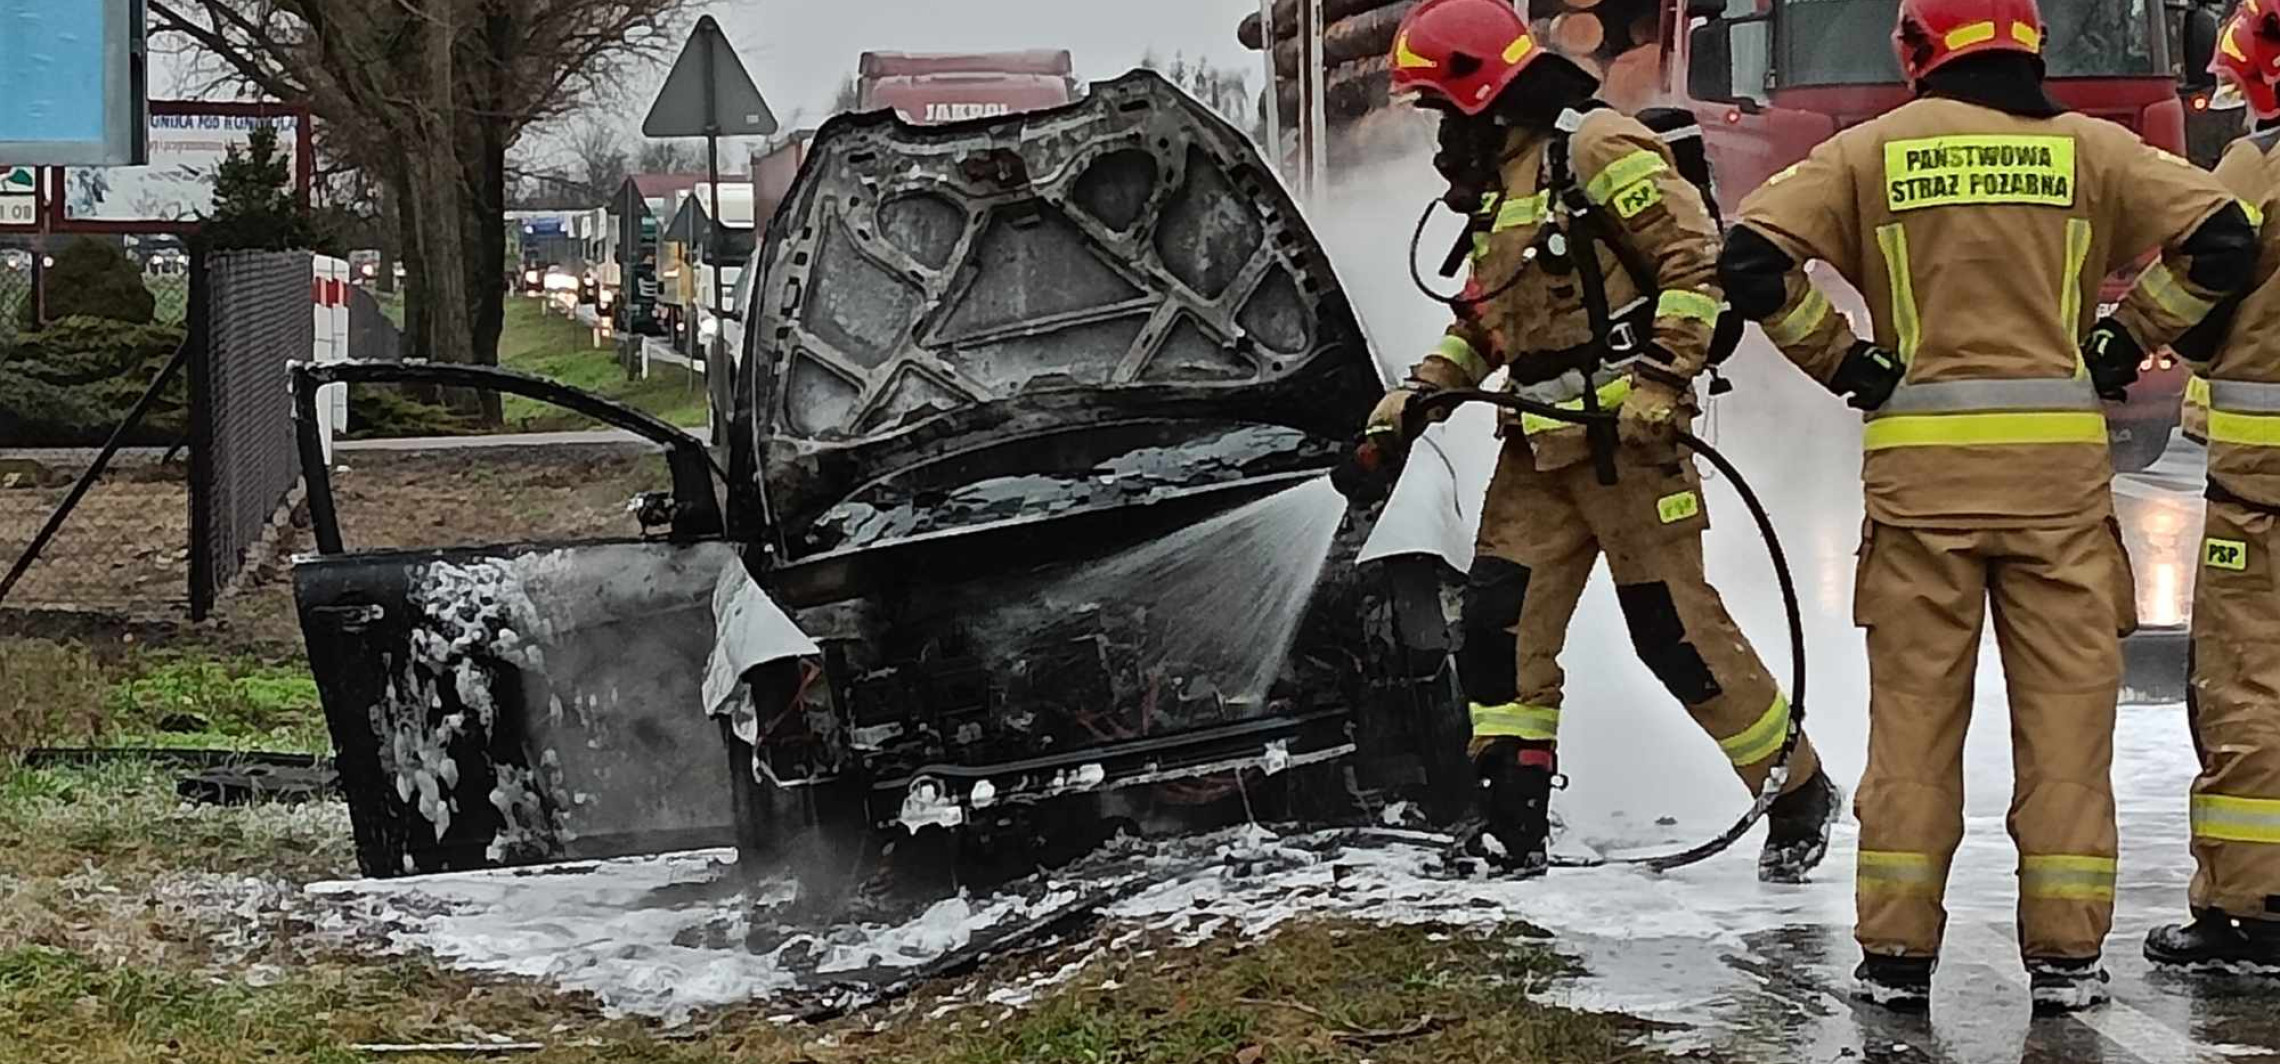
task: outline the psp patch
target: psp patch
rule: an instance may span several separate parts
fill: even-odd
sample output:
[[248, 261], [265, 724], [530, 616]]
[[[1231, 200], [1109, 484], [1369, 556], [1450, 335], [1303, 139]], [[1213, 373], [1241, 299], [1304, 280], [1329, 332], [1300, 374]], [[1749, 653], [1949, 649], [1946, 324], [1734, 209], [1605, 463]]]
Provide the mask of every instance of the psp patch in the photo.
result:
[[1660, 498], [1657, 504], [1658, 514], [1662, 524], [1674, 524], [1698, 516], [1701, 512], [1700, 497], [1694, 491], [1687, 491]]
[[1652, 178], [1638, 182], [1616, 193], [1612, 200], [1612, 205], [1620, 217], [1627, 220], [1634, 218], [1646, 210], [1662, 202], [1663, 196], [1659, 185]]
[[1936, 207], [1966, 205], [2019, 205], [2073, 207], [2078, 191], [2075, 140], [2062, 136], [1970, 135], [1893, 141], [1884, 146], [1888, 208], [1896, 213]]
[[2242, 541], [2211, 538], [2204, 543], [2204, 562], [2207, 567], [2237, 572], [2246, 570], [2249, 558], [2248, 545]]

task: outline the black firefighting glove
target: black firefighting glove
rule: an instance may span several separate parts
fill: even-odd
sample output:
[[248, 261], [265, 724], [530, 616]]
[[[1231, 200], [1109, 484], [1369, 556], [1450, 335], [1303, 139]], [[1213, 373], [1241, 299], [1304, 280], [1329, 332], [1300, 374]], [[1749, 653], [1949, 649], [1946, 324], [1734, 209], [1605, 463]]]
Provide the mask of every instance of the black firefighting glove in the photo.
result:
[[1362, 434], [1332, 473], [1332, 484], [1355, 510], [1373, 510], [1388, 499], [1417, 436], [1428, 421], [1420, 417], [1413, 404], [1438, 390], [1428, 382], [1412, 380], [1388, 392], [1372, 412]]
[[1834, 393], [1847, 398], [1849, 406], [1865, 412], [1872, 412], [1885, 405], [1903, 379], [1905, 367], [1893, 353], [1865, 340], [1856, 343], [1840, 364], [1827, 386]]
[[2138, 341], [2112, 317], [2105, 317], [2096, 323], [2083, 342], [2081, 352], [2097, 394], [2108, 401], [2120, 402], [2126, 400], [2128, 387], [2138, 380], [2145, 353]]

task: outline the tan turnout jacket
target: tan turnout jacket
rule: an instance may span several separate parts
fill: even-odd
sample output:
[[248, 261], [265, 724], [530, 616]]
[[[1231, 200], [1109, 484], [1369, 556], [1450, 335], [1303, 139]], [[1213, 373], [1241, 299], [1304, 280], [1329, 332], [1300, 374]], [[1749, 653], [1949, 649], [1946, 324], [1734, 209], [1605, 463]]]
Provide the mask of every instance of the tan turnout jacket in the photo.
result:
[[[1546, 225], [1565, 213], [1545, 184], [1545, 161], [1552, 134], [1516, 130], [1502, 172], [1505, 193], [1488, 199], [1496, 208], [1473, 254], [1471, 293], [1497, 293], [1491, 300], [1461, 313], [1437, 349], [1413, 370], [1416, 377], [1442, 388], [1472, 388], [1508, 364], [1522, 377], [1530, 360], [1593, 341], [1578, 272], [1553, 268], [1540, 246]], [[1716, 279], [1718, 232], [1697, 189], [1676, 170], [1668, 150], [1654, 132], [1626, 115], [1603, 109], [1586, 115], [1569, 145], [1577, 181], [1613, 228], [1610, 238], [1624, 241], [1654, 269], [1661, 291], [1653, 312], [1650, 342], [1671, 357], [1665, 368], [1689, 380], [1703, 369], [1722, 300]], [[1545, 420], [1523, 417], [1515, 421], [1528, 440], [1537, 470], [1550, 471], [1588, 460], [1589, 450], [1581, 429]], [[1598, 249], [1610, 309], [1617, 312], [1640, 299], [1640, 289], [1609, 248]], [[1555, 404], [1580, 407], [1581, 380], [1517, 389]], [[1614, 409], [1630, 391], [1632, 377], [1617, 370], [1592, 383], [1604, 408]]]
[[[1832, 139], [1746, 199], [1740, 219], [1798, 262], [1827, 261], [1864, 294], [1872, 312], [1875, 341], [1908, 364], [1904, 386], [1866, 425], [1864, 477], [1869, 516], [1884, 524], [1921, 527], [2031, 528], [2102, 516], [2111, 510], [2105, 423], [2078, 356], [2104, 278], [2158, 247], [2164, 255], [2146, 270], [2116, 317], [2149, 352], [2171, 341], [2211, 311], [2216, 294], [2193, 284], [2181, 244], [2232, 199], [2208, 174], [2139, 140], [2121, 125], [2079, 115], [2029, 119], [1952, 99], [1920, 99]], [[1856, 338], [1800, 269], [1788, 278], [1786, 303], [1764, 323], [1769, 337], [1806, 372], [1827, 383]]]

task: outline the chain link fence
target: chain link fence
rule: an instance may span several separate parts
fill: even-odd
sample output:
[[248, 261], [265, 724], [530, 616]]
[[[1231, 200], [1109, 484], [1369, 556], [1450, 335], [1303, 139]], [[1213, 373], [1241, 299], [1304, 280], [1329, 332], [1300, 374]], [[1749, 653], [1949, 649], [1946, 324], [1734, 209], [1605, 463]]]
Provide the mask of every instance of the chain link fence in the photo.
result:
[[191, 618], [204, 619], [219, 594], [234, 580], [252, 548], [282, 530], [275, 519], [300, 476], [291, 410], [289, 362], [310, 357], [315, 336], [310, 297], [311, 256], [305, 252], [219, 254], [205, 260], [193, 306], [191, 397], [192, 551], [188, 576]]
[[[161, 318], [174, 314], [186, 327], [75, 320], [0, 337], [0, 567], [0, 606], [12, 613], [82, 612], [134, 617], [205, 615], [253, 553], [283, 528], [277, 520], [299, 477], [286, 375], [289, 360], [310, 358], [313, 341], [310, 256], [305, 253], [223, 254], [144, 276]], [[0, 269], [0, 303], [8, 299], [10, 274]]]
[[21, 319], [34, 297], [33, 253], [19, 248], [0, 247], [0, 345], [13, 341], [21, 328]]

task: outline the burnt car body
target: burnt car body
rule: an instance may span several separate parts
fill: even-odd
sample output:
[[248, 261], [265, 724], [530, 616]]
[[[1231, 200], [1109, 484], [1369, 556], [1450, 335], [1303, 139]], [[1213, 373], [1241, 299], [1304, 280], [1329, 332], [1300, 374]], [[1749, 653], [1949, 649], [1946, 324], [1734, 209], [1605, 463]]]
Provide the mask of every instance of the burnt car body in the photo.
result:
[[[1329, 819], [1400, 797], [1461, 804], [1466, 773], [1433, 760], [1462, 754], [1463, 714], [1451, 688], [1443, 575], [1427, 566], [1356, 565], [1365, 535], [1324, 480], [1382, 387], [1359, 327], [1321, 248], [1247, 139], [1155, 75], [1136, 72], [1060, 110], [921, 129], [882, 112], [830, 122], [767, 233], [755, 269], [726, 456], [724, 511], [688, 438], [619, 410], [612, 420], [669, 448], [675, 490], [653, 501], [654, 535], [617, 542], [347, 554], [310, 488], [323, 554], [296, 565], [297, 595], [369, 875], [641, 852], [733, 837], [748, 854], [782, 853], [788, 840], [941, 829], [1027, 854], [1090, 825], [1189, 826], [1245, 812]], [[357, 366], [303, 369], [301, 391], [344, 374], [419, 374]]]

